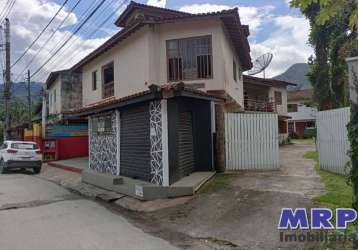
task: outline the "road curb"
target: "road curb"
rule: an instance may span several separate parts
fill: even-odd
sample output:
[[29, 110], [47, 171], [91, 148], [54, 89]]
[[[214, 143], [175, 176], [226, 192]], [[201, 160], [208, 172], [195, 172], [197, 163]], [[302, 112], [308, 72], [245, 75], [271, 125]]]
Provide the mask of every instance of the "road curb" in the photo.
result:
[[73, 167], [60, 164], [52, 162], [48, 162], [47, 165], [53, 167], [58, 168], [63, 170], [72, 172], [80, 174], [82, 173], [82, 169], [75, 168]]

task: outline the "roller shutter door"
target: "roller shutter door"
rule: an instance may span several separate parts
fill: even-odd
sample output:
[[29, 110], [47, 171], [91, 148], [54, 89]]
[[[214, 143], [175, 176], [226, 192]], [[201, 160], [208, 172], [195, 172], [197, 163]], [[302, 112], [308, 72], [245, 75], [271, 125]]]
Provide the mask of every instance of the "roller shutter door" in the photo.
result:
[[192, 116], [191, 112], [179, 112], [178, 131], [178, 142], [177, 146], [178, 158], [178, 167], [177, 171], [178, 175], [177, 174], [178, 179], [186, 176], [192, 173], [194, 169], [194, 163], [193, 140], [193, 133]]
[[122, 110], [121, 111], [120, 147], [121, 151], [120, 158], [120, 174], [124, 176], [140, 179], [146, 181], [150, 181], [150, 128], [149, 124], [150, 120], [149, 113], [149, 109], [148, 105]]

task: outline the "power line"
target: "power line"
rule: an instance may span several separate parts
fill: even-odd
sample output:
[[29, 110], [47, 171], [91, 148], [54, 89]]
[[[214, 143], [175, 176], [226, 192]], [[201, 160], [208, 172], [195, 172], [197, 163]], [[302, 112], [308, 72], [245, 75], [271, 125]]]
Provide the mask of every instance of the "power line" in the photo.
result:
[[61, 47], [57, 49], [54, 54], [49, 57], [31, 76], [32, 77], [34, 77], [49, 61], [64, 47], [77, 32], [83, 27], [86, 23], [97, 11], [103, 4], [106, 0], [102, 0], [99, 4], [91, 13], [84, 21], [75, 31], [75, 32], [71, 34], [71, 35], [65, 42], [65, 43], [60, 46]]
[[72, 34], [75, 30], [77, 26], [78, 27], [82, 22], [88, 15], [93, 7], [94, 10], [95, 6], [95, 4], [100, 0], [93, 0], [92, 2], [84, 12], [81, 16], [81, 18], [77, 25], [72, 27], [69, 32], [68, 36], [63, 36], [63, 37], [52, 49], [49, 53], [49, 54], [53, 54], [56, 50], [56, 49], [60, 47], [62, 43], [64, 43], [67, 38], [71, 36], [71, 32]]
[[16, 1], [17, 0], [13, 0], [10, 4], [6, 14], [5, 13], [4, 17], [1, 18], [1, 22], [6, 18], [9, 16]]
[[65, 0], [54, 16], [51, 19], [48, 23], [42, 30], [32, 43], [29, 46], [21, 55], [11, 66], [12, 67], [18, 63], [25, 55], [30, 49], [38, 40], [45, 31], [54, 20], [60, 12], [64, 7], [68, 0]]
[[[108, 16], [101, 24], [97, 26], [95, 30], [92, 31], [89, 35], [90, 36], [86, 36], [86, 39], [89, 39], [93, 37], [93, 35], [97, 33], [110, 19], [114, 17], [113, 14], [115, 13], [126, 4], [129, 0], [123, 0]], [[62, 57], [58, 56], [53, 63], [59, 68], [61, 68], [64, 64], [72, 61], [80, 52], [74, 53], [72, 51], [71, 57], [60, 63], [60, 67], [57, 63], [54, 63]], [[75, 38], [77, 39], [70, 41], [72, 42], [70, 46], [68, 46], [66, 50], [62, 51], [61, 56], [70, 48], [75, 44], [74, 42], [80, 38], [78, 37]], [[115, 2], [113, 0], [112, 3], [102, 10], [101, 14], [98, 15], [98, 17], [102, 18], [102, 15], [101, 15], [109, 6]], [[84, 45], [89, 42], [86, 40], [83, 45]], [[46, 73], [43, 77], [47, 76], [47, 72], [43, 72]], [[42, 78], [39, 79], [42, 80]]]
[[[4, 7], [1, 12], [0, 15], [0, 17], [4, 16], [4, 15], [9, 7], [11, 3], [12, 0], [7, 0], [7, 1], [4, 6]], [[0, 19], [1, 21], [2, 19], [3, 18]]]
[[21, 76], [25, 72], [40, 53], [46, 46], [59, 29], [62, 27], [65, 22], [69, 17], [74, 10], [79, 4], [82, 0], [77, 0], [76, 4], [72, 7], [72, 9], [68, 12], [66, 16], [57, 27], [43, 44], [40, 48], [28, 63], [21, 72], [18, 76], [15, 81], [17, 81]]

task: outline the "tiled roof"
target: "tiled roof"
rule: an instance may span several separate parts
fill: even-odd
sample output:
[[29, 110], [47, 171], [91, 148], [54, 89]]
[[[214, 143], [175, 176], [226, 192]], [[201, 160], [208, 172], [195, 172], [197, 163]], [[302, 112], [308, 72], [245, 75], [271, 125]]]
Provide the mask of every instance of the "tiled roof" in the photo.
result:
[[150, 85], [148, 90], [143, 91], [117, 99], [113, 97], [105, 99], [99, 102], [94, 103], [78, 109], [67, 112], [66, 111], [66, 115], [82, 116], [101, 112], [105, 112], [105, 110], [111, 110], [116, 108], [121, 107], [140, 102], [155, 99], [162, 99], [165, 94], [171, 97], [178, 96], [186, 96], [196, 98], [204, 98], [210, 100], [221, 100], [217, 96], [209, 94], [205, 92], [187, 87], [182, 83], [177, 83], [175, 84], [168, 84], [160, 86], [156, 85]]
[[[159, 24], [176, 21], [197, 19], [209, 17], [219, 17], [224, 24], [227, 30], [242, 64], [244, 70], [249, 70], [252, 66], [250, 51], [250, 47], [247, 38], [249, 34], [248, 25], [241, 25], [238, 9], [234, 8], [235, 9], [226, 10], [215, 12], [196, 14], [192, 14], [170, 10], [169, 11], [181, 14], [176, 15], [153, 18], [150, 20], [139, 20], [135, 23], [125, 27], [99, 47], [71, 68], [76, 71], [95, 58], [111, 48], [121, 41], [125, 39], [133, 33], [145, 25], [152, 24]], [[135, 5], [146, 6], [140, 4], [134, 3]], [[149, 6], [148, 8], [158, 8]], [[130, 5], [126, 9], [131, 8]], [[167, 10], [169, 9], [162, 9]]]
[[124, 23], [125, 21], [132, 12], [136, 9], [142, 9], [147, 10], [167, 16], [177, 16], [192, 15], [192, 14], [184, 12], [171, 9], [157, 7], [143, 4], [132, 1], [130, 3], [125, 10], [119, 17], [115, 22], [116, 25], [120, 27], [124, 27]]
[[59, 71], [55, 71], [50, 73], [46, 81], [45, 80], [45, 85], [47, 89], [52, 85], [52, 84], [58, 77], [61, 73], [67, 72], [70, 70], [61, 70]]
[[296, 86], [296, 84], [284, 81], [272, 79], [262, 78], [250, 76], [244, 75], [243, 78], [243, 83], [248, 85], [251, 84], [259, 85], [271, 87], [286, 87], [287, 85]]
[[313, 89], [304, 89], [306, 90], [289, 91], [288, 94], [288, 101], [298, 101], [303, 100], [312, 99], [313, 95]]

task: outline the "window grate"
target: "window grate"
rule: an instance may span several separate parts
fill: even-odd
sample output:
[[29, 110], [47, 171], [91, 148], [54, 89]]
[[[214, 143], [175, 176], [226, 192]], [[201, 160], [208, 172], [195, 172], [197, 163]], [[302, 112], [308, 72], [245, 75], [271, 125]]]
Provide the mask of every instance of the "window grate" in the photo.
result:
[[168, 81], [191, 80], [212, 78], [212, 57], [211, 36], [205, 36], [203, 37], [187, 38], [183, 39], [171, 40], [167, 41], [168, 71]]

